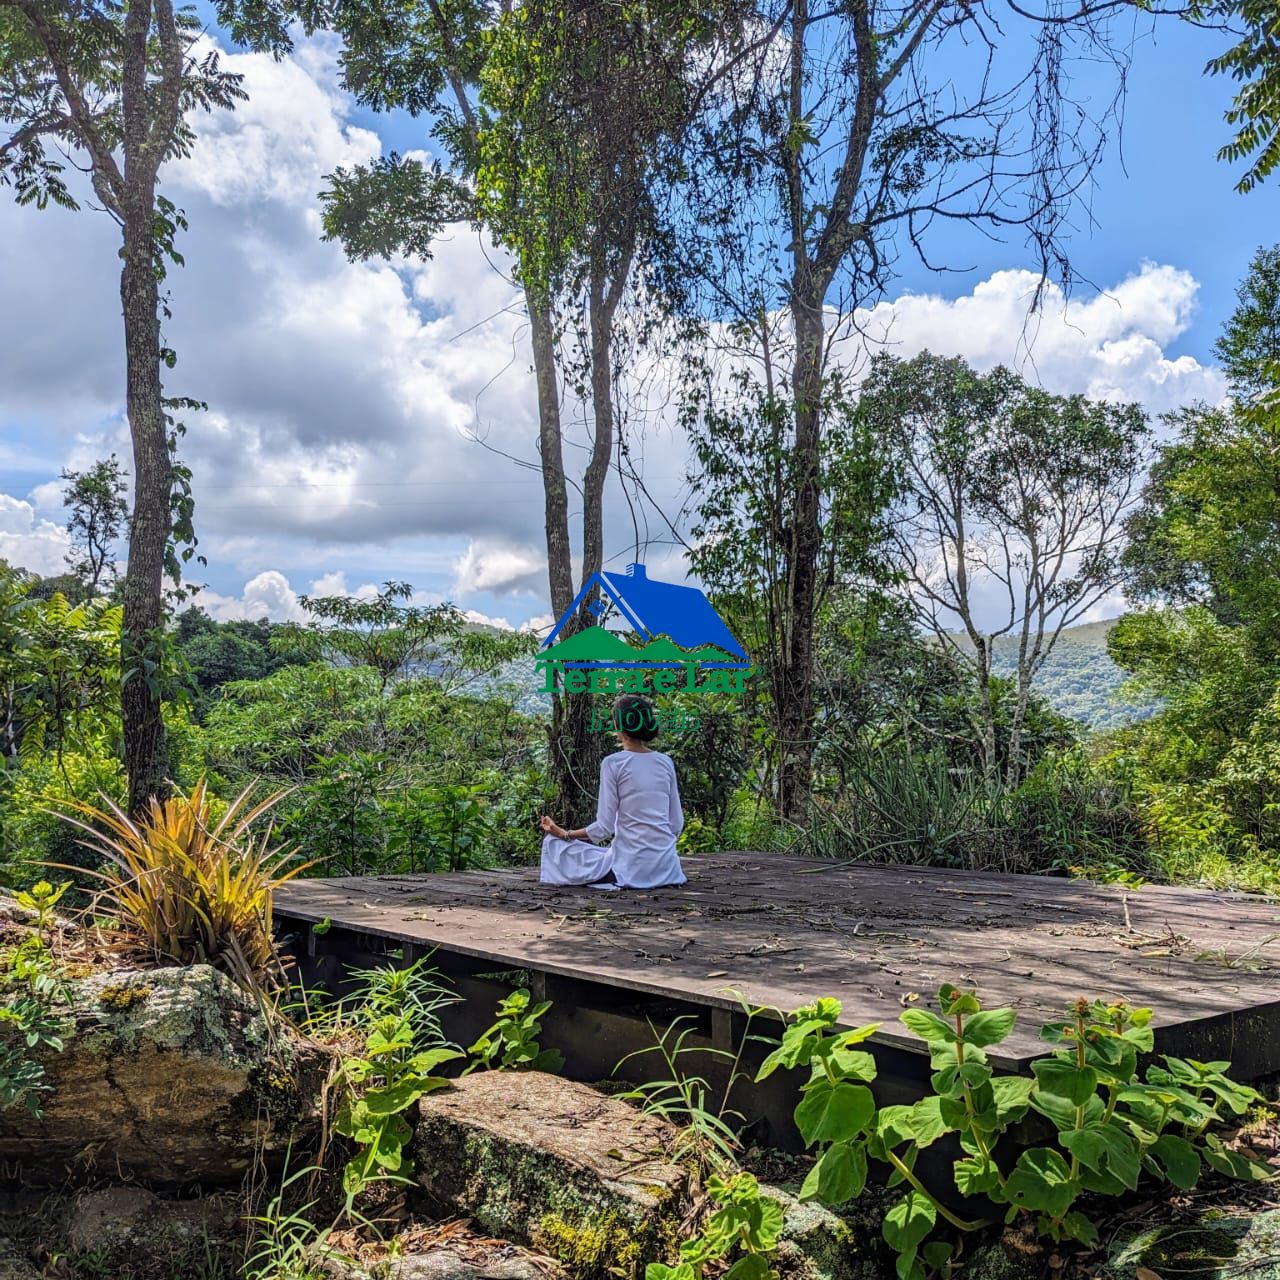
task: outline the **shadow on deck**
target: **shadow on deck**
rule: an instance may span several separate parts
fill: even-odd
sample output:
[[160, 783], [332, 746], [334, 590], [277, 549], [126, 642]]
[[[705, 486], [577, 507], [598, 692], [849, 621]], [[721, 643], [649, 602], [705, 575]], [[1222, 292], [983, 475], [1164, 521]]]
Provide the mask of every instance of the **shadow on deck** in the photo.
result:
[[[745, 1029], [744, 1002], [785, 1012], [825, 995], [841, 1000], [847, 1027], [876, 1021], [877, 1093], [882, 1104], [918, 1098], [930, 1069], [922, 1047], [896, 1020], [904, 1006], [929, 1004], [943, 981], [977, 989], [985, 1007], [1012, 1006], [1019, 1012], [1016, 1031], [991, 1058], [999, 1069], [1023, 1072], [1041, 1051], [1037, 1028], [1081, 995], [1153, 1007], [1158, 1050], [1201, 1059], [1228, 1059], [1242, 1080], [1280, 1071], [1279, 904], [1242, 895], [1152, 885], [1136, 890], [1042, 877], [861, 864], [845, 865], [765, 854], [737, 853], [685, 859], [690, 883], [678, 889], [615, 892], [539, 885], [535, 869], [295, 881], [277, 893], [275, 914], [307, 981], [338, 991], [347, 967], [427, 954], [465, 999], [445, 1020], [449, 1035], [466, 1044], [490, 1023], [495, 1002], [516, 981], [554, 1002], [542, 1042], [565, 1053], [567, 1074], [580, 1080], [663, 1078], [667, 1073], [655, 1055], [619, 1060], [655, 1042], [649, 1023], [663, 1030], [675, 1017], [689, 1017], [693, 1044], [737, 1051]], [[790, 1116], [796, 1083], [780, 1073], [760, 1088], [740, 1088], [733, 1101], [775, 1146], [794, 1145]], [[699, 1054], [698, 1071], [721, 1078], [726, 1062]], [[747, 1044], [745, 1065], [762, 1058], [768, 1046]], [[779, 1025], [770, 1017], [756, 1029], [773, 1034]], [[331, 921], [320, 935], [310, 926]]]

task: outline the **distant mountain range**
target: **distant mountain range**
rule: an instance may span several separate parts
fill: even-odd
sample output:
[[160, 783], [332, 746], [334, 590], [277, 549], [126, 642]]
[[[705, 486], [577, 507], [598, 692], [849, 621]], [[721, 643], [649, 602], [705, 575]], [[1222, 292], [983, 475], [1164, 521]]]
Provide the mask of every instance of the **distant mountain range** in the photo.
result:
[[[1064, 631], [1037, 680], [1036, 688], [1054, 708], [1094, 730], [1105, 730], [1148, 717], [1154, 709], [1150, 704], [1128, 701], [1119, 694], [1126, 675], [1108, 656], [1105, 645], [1113, 620], [1072, 627]], [[641, 649], [628, 644], [620, 635], [598, 628], [590, 628], [539, 654], [558, 661], [699, 662], [734, 661], [729, 656], [709, 648], [685, 652], [663, 636]], [[534, 664], [525, 659], [511, 665], [501, 674], [503, 682], [518, 689], [517, 706], [527, 714], [546, 714], [550, 700], [541, 690], [542, 678], [535, 673]], [[1006, 638], [995, 643], [994, 665], [999, 674], [1011, 674], [1016, 664], [1016, 642]], [[590, 634], [599, 631], [606, 639]]]
[[[1155, 709], [1151, 704], [1128, 701], [1119, 692], [1128, 675], [1112, 661], [1107, 652], [1107, 638], [1115, 619], [1065, 628], [1036, 680], [1035, 688], [1055, 709], [1080, 721], [1093, 730], [1106, 730], [1149, 717]], [[1011, 637], [1002, 637], [994, 643], [993, 666], [998, 674], [1009, 675], [1016, 669], [1017, 641]]]

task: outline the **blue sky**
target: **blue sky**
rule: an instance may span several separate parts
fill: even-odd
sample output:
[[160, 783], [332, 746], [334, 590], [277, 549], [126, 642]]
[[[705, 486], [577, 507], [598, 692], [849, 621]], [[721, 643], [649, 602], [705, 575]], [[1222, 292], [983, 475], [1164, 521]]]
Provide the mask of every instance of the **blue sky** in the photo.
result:
[[[189, 265], [172, 276], [174, 318], [166, 330], [181, 359], [170, 386], [210, 402], [210, 413], [194, 419], [184, 449], [194, 470], [207, 606], [221, 616], [295, 616], [300, 592], [356, 588], [394, 578], [514, 625], [545, 615], [539, 481], [505, 455], [532, 460], [535, 421], [523, 322], [499, 256], [462, 228], [428, 264], [353, 265], [319, 239], [315, 197], [327, 172], [379, 152], [423, 148], [427, 126], [402, 115], [380, 119], [358, 108], [337, 89], [334, 43], [306, 41], [286, 64], [231, 52], [252, 97], [232, 118], [199, 121], [197, 153], [165, 176], [192, 224], [182, 243]], [[1280, 238], [1280, 187], [1275, 182], [1245, 198], [1233, 192], [1234, 171], [1214, 157], [1230, 133], [1222, 119], [1232, 84], [1201, 72], [1224, 38], [1167, 20], [1135, 43], [1121, 146], [1112, 144], [1091, 194], [1092, 225], [1082, 219], [1069, 244], [1080, 284], [1067, 315], [1050, 306], [1032, 353], [1035, 372], [1050, 389], [1140, 399], [1155, 411], [1222, 394], [1211, 348], [1254, 249]], [[0, 201], [0, 279], [8, 305], [0, 310], [0, 555], [48, 573], [63, 552], [57, 472], [116, 450], [125, 458], [113, 228], [101, 215], [21, 210]], [[942, 229], [929, 245], [936, 258], [968, 269], [938, 277], [905, 255], [888, 301], [905, 344], [964, 355], [980, 367], [1015, 357], [1025, 311], [1027, 254], [1020, 242], [996, 243], [962, 229]], [[658, 412], [637, 448], [652, 487], [675, 509], [683, 499], [683, 439]], [[608, 553], [617, 564], [634, 557], [630, 520], [620, 502]], [[1108, 77], [1100, 72], [1081, 91], [1101, 93]]]

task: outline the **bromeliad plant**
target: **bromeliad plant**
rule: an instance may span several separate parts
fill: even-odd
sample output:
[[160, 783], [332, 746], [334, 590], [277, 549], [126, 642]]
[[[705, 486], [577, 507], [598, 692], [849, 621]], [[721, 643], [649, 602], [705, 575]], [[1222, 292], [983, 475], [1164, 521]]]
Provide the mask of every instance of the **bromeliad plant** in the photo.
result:
[[[1034, 1078], [994, 1075], [986, 1050], [1008, 1038], [1016, 1022], [1013, 1009], [983, 1010], [975, 994], [945, 984], [938, 993], [939, 1013], [911, 1008], [900, 1021], [929, 1044], [933, 1092], [913, 1105], [876, 1108], [868, 1085], [876, 1073], [873, 1057], [856, 1046], [878, 1030], [878, 1024], [837, 1032], [840, 1003], [826, 999], [796, 1011], [777, 1049], [762, 1063], [758, 1080], [782, 1066], [811, 1069], [794, 1117], [803, 1138], [820, 1153], [800, 1196], [837, 1205], [860, 1194], [870, 1159], [890, 1165], [889, 1185], [906, 1189], [884, 1218], [883, 1237], [896, 1253], [899, 1280], [923, 1280], [927, 1269], [943, 1266], [951, 1251], [945, 1240], [925, 1243], [940, 1218], [962, 1232], [988, 1224], [962, 1218], [933, 1196], [914, 1172], [918, 1153], [948, 1134], [955, 1133], [963, 1154], [952, 1164], [955, 1187], [962, 1196], [981, 1196], [1005, 1208], [1005, 1223], [1027, 1215], [1044, 1238], [1095, 1244], [1098, 1231], [1080, 1204], [1084, 1194], [1117, 1195], [1135, 1189], [1142, 1173], [1185, 1190], [1195, 1186], [1204, 1165], [1235, 1178], [1268, 1177], [1270, 1170], [1228, 1149], [1209, 1129], [1228, 1115], [1239, 1116], [1261, 1099], [1256, 1091], [1228, 1079], [1226, 1062], [1201, 1063], [1167, 1056], [1140, 1076], [1137, 1057], [1154, 1049], [1150, 1009], [1078, 1000], [1065, 1019], [1043, 1026], [1040, 1037], [1056, 1049], [1033, 1065]], [[1055, 1142], [1006, 1156], [1000, 1142], [1031, 1109], [1052, 1122]]]
[[253, 832], [253, 826], [288, 793], [282, 790], [251, 806], [249, 786], [217, 817], [203, 778], [188, 796], [151, 800], [146, 815], [135, 820], [111, 802], [104, 808], [73, 802], [73, 814], [59, 815], [89, 836], [79, 843], [105, 858], [105, 870], [91, 873], [103, 882], [97, 900], [152, 957], [182, 964], [210, 963], [248, 985], [256, 985], [280, 968], [272, 930], [273, 891], [311, 865], [296, 862], [292, 850], [272, 847], [270, 825]]

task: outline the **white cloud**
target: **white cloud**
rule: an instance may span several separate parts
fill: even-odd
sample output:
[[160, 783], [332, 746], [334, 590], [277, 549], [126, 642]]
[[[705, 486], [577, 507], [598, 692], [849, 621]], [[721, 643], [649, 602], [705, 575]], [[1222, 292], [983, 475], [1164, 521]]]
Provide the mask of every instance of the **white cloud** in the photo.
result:
[[497, 543], [482, 538], [474, 540], [457, 562], [453, 592], [462, 598], [473, 592], [488, 592], [496, 594], [535, 591], [541, 588], [546, 572], [546, 555], [528, 546], [516, 546]]
[[504, 617], [494, 617], [476, 610], [467, 609], [462, 611], [466, 621], [475, 624], [487, 626], [500, 630], [507, 631], [515, 630], [509, 620]]
[[66, 556], [71, 542], [64, 527], [38, 515], [31, 502], [0, 493], [0, 558], [12, 567], [25, 569], [43, 576], [53, 576], [67, 571]]
[[[1015, 368], [1027, 379], [1057, 394], [1081, 393], [1096, 399], [1138, 401], [1155, 414], [1197, 400], [1219, 403], [1227, 390], [1220, 370], [1202, 365], [1191, 356], [1170, 357], [1164, 350], [1187, 330], [1194, 312], [1198, 283], [1186, 270], [1145, 262], [1136, 273], [1094, 296], [1065, 299], [1059, 287], [1047, 286], [1040, 312], [1028, 314], [1039, 277], [1027, 270], [1001, 270], [977, 285], [970, 294], [953, 299], [924, 294], [907, 294], [859, 314], [859, 327], [869, 340], [907, 358], [927, 349], [939, 355], [960, 355], [982, 371], [1002, 362]], [[850, 357], [856, 358], [853, 338], [844, 343]]]
[[196, 595], [194, 603], [205, 610], [210, 616], [219, 621], [267, 619], [274, 622], [304, 621], [307, 615], [299, 602], [299, 597], [284, 574], [276, 570], [265, 570], [246, 582], [240, 597], [230, 597], [206, 588]]
[[[173, 315], [164, 332], [180, 356], [167, 388], [210, 402], [209, 413], [189, 415], [181, 453], [194, 470], [197, 527], [216, 587], [200, 599], [230, 616], [298, 616], [294, 581], [324, 595], [336, 584], [409, 579], [428, 603], [450, 594], [464, 608], [523, 616], [547, 609], [542, 494], [537, 474], [507, 459], [536, 460], [536, 404], [526, 326], [504, 257], [465, 226], [453, 229], [427, 264], [349, 264], [338, 246], [321, 242], [317, 195], [333, 168], [377, 155], [380, 140], [353, 120], [352, 102], [337, 88], [335, 42], [326, 38], [304, 42], [282, 63], [257, 54], [224, 54], [226, 68], [243, 73], [249, 100], [234, 113], [197, 117], [194, 154], [165, 168], [165, 187], [191, 220], [180, 242], [188, 264], [170, 273]], [[63, 554], [53, 475], [116, 450], [125, 461], [116, 228], [100, 214], [35, 213], [0, 200], [0, 280], [24, 305], [0, 309], [0, 423], [22, 423], [26, 441], [0, 447], [0, 463], [25, 472], [9, 489], [30, 494], [20, 538], [28, 561], [58, 572]], [[862, 327], [905, 357], [923, 349], [964, 356], [980, 368], [1008, 362], [1051, 390], [1138, 399], [1155, 411], [1224, 394], [1221, 373], [1170, 351], [1190, 324], [1198, 284], [1175, 266], [1146, 264], [1102, 293], [1065, 300], [1051, 290], [1042, 313], [1027, 320], [1033, 273], [1000, 270], [959, 298], [908, 293], [861, 316]], [[644, 353], [631, 365], [648, 439], [632, 438], [632, 455], [656, 501], [673, 516], [685, 498], [686, 444], [666, 403], [660, 358]], [[638, 534], [611, 474], [605, 547], [612, 566], [632, 559]], [[582, 468], [584, 429], [575, 424], [565, 458], [572, 472]], [[682, 577], [680, 558], [649, 554], [655, 576]], [[865, 354], [851, 338], [840, 350], [854, 364]], [[647, 514], [652, 537], [669, 537], [661, 518]]]
[[[223, 55], [227, 68], [243, 74], [250, 97], [232, 113], [220, 112], [195, 118], [200, 141], [194, 154], [166, 166], [165, 180], [185, 189], [203, 191], [217, 206], [240, 207], [279, 202], [294, 205], [310, 205], [317, 193], [316, 176], [367, 160], [379, 153], [381, 143], [375, 133], [343, 123], [344, 103], [336, 89], [338, 37], [323, 34], [303, 44], [296, 56], [276, 61], [269, 54], [245, 53]], [[207, 37], [196, 46], [196, 57], [218, 47]]]

